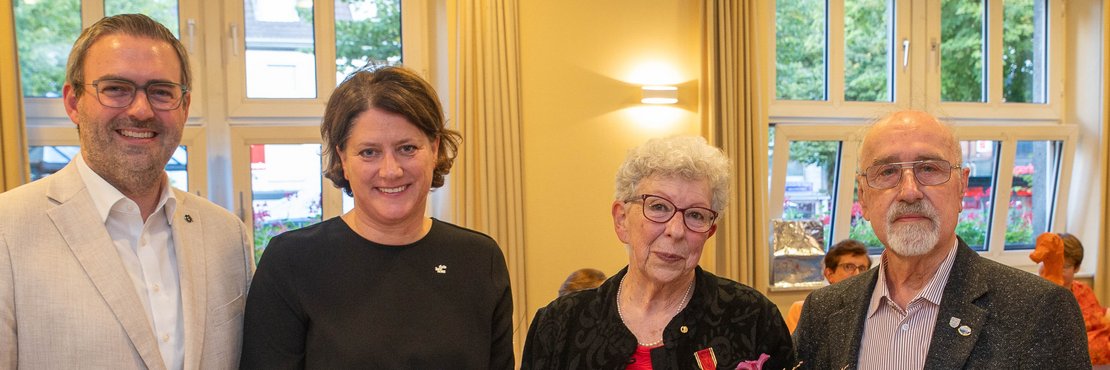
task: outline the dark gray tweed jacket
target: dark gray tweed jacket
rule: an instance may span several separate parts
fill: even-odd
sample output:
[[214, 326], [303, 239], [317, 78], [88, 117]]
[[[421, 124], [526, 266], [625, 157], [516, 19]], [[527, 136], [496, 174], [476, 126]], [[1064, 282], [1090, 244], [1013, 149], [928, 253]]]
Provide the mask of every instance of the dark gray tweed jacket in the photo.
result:
[[[1078, 305], [1070, 292], [1035, 275], [1006, 266], [982, 257], [960, 240], [954, 263], [945, 287], [931, 343], [927, 349], [925, 369], [1091, 369], [1084, 324]], [[869, 300], [878, 278], [878, 269], [874, 268], [849, 280], [817, 290], [808, 297], [794, 337], [798, 357], [804, 369], [833, 369], [856, 368]], [[950, 317], [957, 317], [972, 330], [970, 335], [964, 337], [947, 324]]]

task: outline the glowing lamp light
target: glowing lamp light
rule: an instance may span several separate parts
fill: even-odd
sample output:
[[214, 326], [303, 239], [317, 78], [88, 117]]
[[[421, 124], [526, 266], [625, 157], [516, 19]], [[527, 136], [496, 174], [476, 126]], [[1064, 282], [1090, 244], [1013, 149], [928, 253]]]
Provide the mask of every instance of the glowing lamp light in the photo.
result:
[[643, 93], [641, 101], [644, 104], [676, 104], [678, 100], [677, 86], [646, 85], [641, 88]]

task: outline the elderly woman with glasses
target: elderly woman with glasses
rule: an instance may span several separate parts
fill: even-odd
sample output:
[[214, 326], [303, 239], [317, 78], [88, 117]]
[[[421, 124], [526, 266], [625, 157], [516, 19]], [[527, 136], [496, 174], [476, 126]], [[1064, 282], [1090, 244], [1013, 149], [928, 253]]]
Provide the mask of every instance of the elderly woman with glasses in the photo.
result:
[[616, 196], [611, 208], [616, 233], [629, 252], [629, 265], [596, 289], [575, 292], [559, 298], [537, 312], [529, 330], [523, 354], [522, 369], [553, 369], [576, 368], [605, 369], [735, 369], [739, 363], [761, 364], [763, 369], [779, 369], [791, 366], [793, 359], [792, 342], [778, 308], [756, 290], [702, 270], [698, 264], [706, 240], [714, 234], [719, 213], [726, 205], [730, 180], [728, 160], [720, 150], [709, 145], [700, 137], [674, 137], [652, 140], [633, 150], [617, 172]]

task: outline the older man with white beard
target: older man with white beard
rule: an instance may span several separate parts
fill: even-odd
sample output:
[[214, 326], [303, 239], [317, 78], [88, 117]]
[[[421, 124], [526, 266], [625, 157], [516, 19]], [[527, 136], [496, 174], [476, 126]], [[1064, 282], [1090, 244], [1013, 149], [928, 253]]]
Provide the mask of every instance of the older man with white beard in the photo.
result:
[[1066, 290], [1034, 275], [982, 258], [955, 234], [970, 170], [961, 166], [962, 151], [951, 129], [926, 112], [902, 110], [881, 119], [868, 129], [859, 151], [858, 196], [865, 218], [870, 221], [879, 240], [886, 246], [879, 267], [837, 284], [820, 289], [809, 296], [794, 337], [802, 369], [903, 369], [1015, 368], [1090, 369], [1084, 325], [1077, 303]]

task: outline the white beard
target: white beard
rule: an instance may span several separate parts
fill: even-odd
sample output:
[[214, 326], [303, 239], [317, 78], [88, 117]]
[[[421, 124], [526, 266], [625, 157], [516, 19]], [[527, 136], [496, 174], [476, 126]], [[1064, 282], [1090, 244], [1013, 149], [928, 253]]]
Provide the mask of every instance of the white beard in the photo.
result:
[[[914, 203], [897, 202], [887, 213], [886, 224], [888, 232], [888, 245], [898, 256], [919, 256], [928, 253], [935, 247], [939, 240], [939, 223], [936, 209], [925, 200]], [[905, 214], [921, 214], [931, 222], [925, 223], [918, 222], [894, 225], [893, 220]]]

